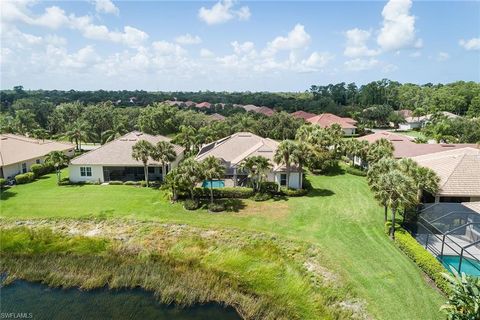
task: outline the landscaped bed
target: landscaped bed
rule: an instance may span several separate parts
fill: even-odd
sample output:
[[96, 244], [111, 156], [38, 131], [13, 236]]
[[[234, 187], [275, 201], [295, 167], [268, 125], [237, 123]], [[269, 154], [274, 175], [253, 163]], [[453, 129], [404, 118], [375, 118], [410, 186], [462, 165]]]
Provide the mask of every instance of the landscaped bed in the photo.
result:
[[[388, 239], [384, 232], [382, 208], [377, 206], [363, 177], [340, 173], [336, 175], [324, 176], [308, 176], [314, 190], [304, 197], [275, 199], [259, 202], [248, 199], [239, 199], [237, 210], [215, 214], [210, 213], [205, 209], [186, 211], [180, 203], [171, 204], [162, 190], [127, 186], [107, 186], [95, 185], [73, 186], [56, 186], [55, 175], [46, 176], [32, 183], [11, 188], [1, 194], [1, 216], [12, 221], [19, 219], [32, 219], [71, 218], [75, 220], [89, 220], [94, 217], [108, 220], [121, 218], [140, 221], [165, 223], [171, 225], [183, 224], [215, 232], [234, 229], [242, 232], [236, 234], [249, 244], [249, 239], [243, 239], [247, 234], [254, 237], [257, 232], [282, 242], [303, 243], [314, 248], [321, 268], [335, 275], [341, 288], [348, 288], [349, 296], [357, 299], [355, 304], [345, 297], [338, 299], [350, 307], [364, 306], [371, 317], [378, 319], [437, 319], [442, 316], [438, 309], [445, 299], [428, 281], [422, 271]], [[278, 275], [284, 269], [269, 260], [257, 259], [263, 254], [270, 253], [271, 247], [266, 252], [250, 246], [250, 251], [245, 259], [243, 255], [237, 256], [238, 249], [232, 249], [225, 262], [215, 265], [218, 271], [227, 270], [237, 257], [241, 257], [242, 271], [262, 274], [266, 269]], [[184, 241], [182, 249], [192, 257], [196, 256], [197, 246]], [[277, 294], [275, 282], [257, 282], [267, 292], [271, 291]], [[287, 267], [303, 268], [298, 263], [283, 257]], [[302, 299], [309, 300], [308, 291], [302, 289], [297, 292]], [[229, 244], [224, 244], [218, 252], [224, 253]], [[323, 310], [329, 309], [322, 305]]]

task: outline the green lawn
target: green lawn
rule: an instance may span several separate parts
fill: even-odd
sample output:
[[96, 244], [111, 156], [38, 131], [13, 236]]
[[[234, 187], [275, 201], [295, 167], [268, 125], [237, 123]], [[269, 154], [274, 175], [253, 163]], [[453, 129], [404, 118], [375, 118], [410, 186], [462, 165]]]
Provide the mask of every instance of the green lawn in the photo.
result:
[[399, 131], [395, 132], [395, 133], [407, 136], [414, 138], [428, 139], [428, 138], [425, 134], [420, 131], [412, 130], [408, 130], [410, 131]]
[[323, 264], [340, 275], [352, 292], [367, 302], [367, 310], [377, 319], [439, 319], [443, 317], [438, 310], [444, 299], [439, 293], [428, 284], [422, 272], [404, 255], [396, 248], [383, 232], [383, 211], [375, 203], [363, 177], [346, 174], [333, 176], [309, 176], [314, 190], [306, 197], [260, 203], [243, 201], [244, 208], [238, 212], [211, 214], [204, 211], [187, 212], [179, 204], [171, 205], [161, 191], [127, 186], [56, 186], [54, 176], [49, 176], [33, 183], [14, 187], [2, 194], [0, 206], [2, 217], [18, 218], [101, 216], [110, 217], [128, 217], [140, 219], [185, 223], [198, 226], [218, 227], [230, 227], [274, 233], [287, 238], [304, 240], [316, 245], [324, 258]]

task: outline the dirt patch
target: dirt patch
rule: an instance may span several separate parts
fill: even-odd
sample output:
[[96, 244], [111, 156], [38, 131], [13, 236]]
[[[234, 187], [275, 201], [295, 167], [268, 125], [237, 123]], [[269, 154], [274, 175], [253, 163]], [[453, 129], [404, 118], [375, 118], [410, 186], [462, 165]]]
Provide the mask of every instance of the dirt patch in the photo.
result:
[[289, 211], [289, 207], [286, 201], [277, 201], [273, 202], [269, 201], [262, 202], [248, 201], [243, 209], [238, 212], [238, 215], [251, 216], [262, 216], [274, 219], [283, 219], [288, 215]]

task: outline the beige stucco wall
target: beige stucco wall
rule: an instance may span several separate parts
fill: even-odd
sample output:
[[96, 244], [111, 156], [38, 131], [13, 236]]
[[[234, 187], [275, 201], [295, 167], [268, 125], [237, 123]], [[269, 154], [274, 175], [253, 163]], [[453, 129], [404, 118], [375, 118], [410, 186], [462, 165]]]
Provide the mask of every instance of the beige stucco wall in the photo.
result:
[[[103, 170], [103, 166], [97, 165], [74, 165], [70, 164], [69, 167], [69, 178], [71, 182], [102, 182], [104, 181]], [[90, 177], [85, 176], [81, 176], [80, 171], [80, 167], [91, 167], [92, 169], [92, 176]]]
[[356, 134], [355, 133], [355, 128], [344, 128], [346, 129], [342, 129], [344, 133], [344, 135], [348, 136]]

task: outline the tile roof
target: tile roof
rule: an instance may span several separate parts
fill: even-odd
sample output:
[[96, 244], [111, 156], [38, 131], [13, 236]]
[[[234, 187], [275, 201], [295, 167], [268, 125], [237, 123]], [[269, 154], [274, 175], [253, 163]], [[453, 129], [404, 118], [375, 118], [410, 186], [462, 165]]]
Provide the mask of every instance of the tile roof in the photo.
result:
[[480, 214], [480, 201], [473, 201], [471, 202], [462, 202], [462, 205]]
[[420, 165], [434, 170], [440, 178], [440, 190], [437, 195], [448, 196], [463, 196], [480, 197], [480, 149], [467, 147], [459, 149], [451, 150], [425, 155], [419, 156], [411, 158]]
[[220, 114], [216, 113], [212, 114], [208, 116], [210, 119], [211, 120], [223, 121], [227, 118], [226, 117]]
[[[235, 167], [241, 163], [245, 159], [252, 156], [263, 156], [270, 160], [274, 171], [280, 171], [286, 169], [283, 167], [275, 164], [273, 160], [274, 156], [279, 144], [277, 141], [267, 138], [263, 138], [252, 133], [248, 132], [239, 132], [227, 137], [203, 146], [196, 157], [196, 160], [201, 161], [210, 155], [220, 159], [231, 167]], [[292, 167], [292, 171], [296, 170]]]
[[73, 149], [74, 145], [64, 142], [60, 142], [48, 140], [40, 140], [12, 134], [0, 134], [0, 165], [4, 166], [25, 161], [26, 160], [32, 159], [44, 156], [52, 151], [64, 151]]
[[351, 123], [346, 119], [348, 119], [353, 120], [349, 118], [343, 118], [330, 113], [324, 113], [307, 119], [308, 122], [321, 126], [322, 128], [329, 127], [334, 124], [339, 124], [342, 128], [343, 129], [353, 129], [357, 127]]
[[268, 107], [264, 106], [263, 106], [253, 111], [255, 112], [263, 114], [267, 116], [272, 116], [275, 112], [274, 110]]
[[247, 105], [240, 106], [248, 112], [249, 111], [254, 111], [258, 109], [259, 109], [259, 107], [251, 104]]
[[[415, 117], [414, 116], [406, 117], [405, 120], [408, 123], [412, 123], [428, 121], [433, 115], [434, 114], [429, 114], [427, 115]], [[459, 118], [459, 116], [449, 112], [444, 111], [440, 112], [440, 113], [450, 119]]]
[[[160, 135], [155, 136], [136, 131], [128, 133], [121, 137], [103, 145], [96, 149], [83, 154], [75, 158], [71, 161], [71, 164], [78, 165], [108, 165], [143, 166], [142, 162], [135, 160], [132, 156], [132, 148], [135, 143], [141, 140], [146, 140], [153, 144], [155, 144], [161, 141], [171, 141], [171, 139]], [[174, 149], [177, 154], [178, 155], [184, 151], [183, 147], [174, 144]], [[159, 163], [150, 159], [149, 164], [154, 164], [158, 165]]]
[[422, 155], [435, 153], [450, 150], [458, 149], [468, 147], [476, 148], [476, 144], [423, 144], [415, 143], [413, 138], [403, 135], [397, 134], [387, 131], [379, 131], [372, 134], [357, 138], [359, 140], [364, 140], [372, 143], [382, 138], [389, 140], [393, 144], [394, 148], [394, 157], [397, 158], [413, 157]]
[[211, 106], [212, 105], [208, 102], [203, 102], [196, 104], [195, 107], [200, 108], [210, 108]]
[[312, 118], [312, 117], [316, 116], [316, 114], [307, 112], [301, 110], [299, 111], [298, 111], [291, 113], [291, 117], [292, 116], [296, 118], [307, 120], [308, 118]]

